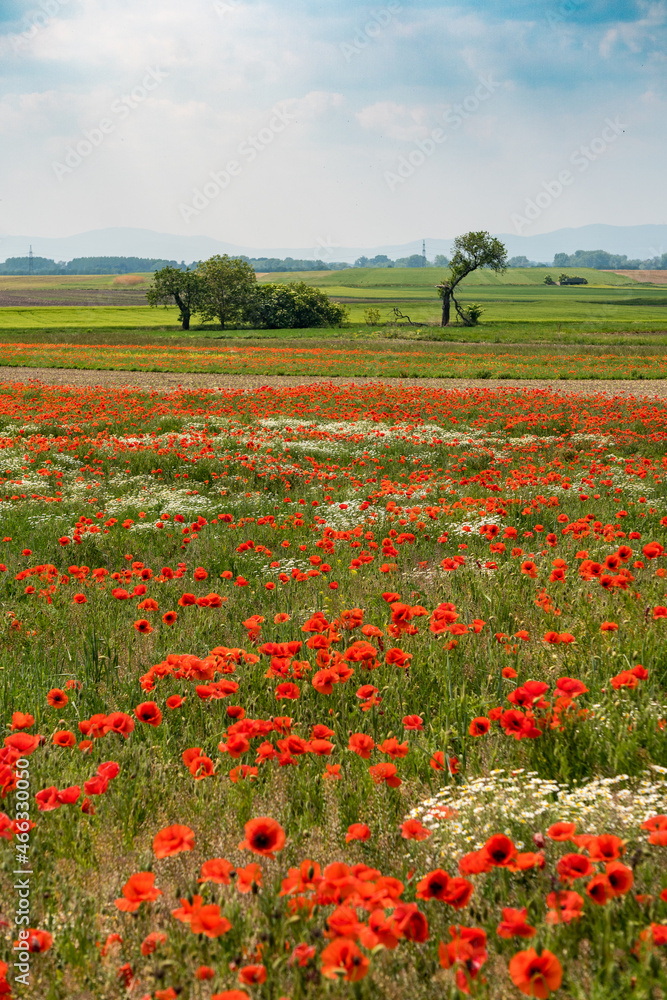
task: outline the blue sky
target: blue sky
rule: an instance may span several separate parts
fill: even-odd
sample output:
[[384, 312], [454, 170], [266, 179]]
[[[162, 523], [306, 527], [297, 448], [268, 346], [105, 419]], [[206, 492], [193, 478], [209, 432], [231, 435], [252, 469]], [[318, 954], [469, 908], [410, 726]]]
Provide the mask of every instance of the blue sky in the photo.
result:
[[189, 235], [203, 234], [247, 246], [371, 245], [426, 237], [450, 237], [475, 228], [530, 235], [567, 226], [666, 222], [664, 168], [666, 160], [667, 2], [577, 0], [444, 3], [396, 0], [365, 6], [343, 0], [188, 0], [3, 0], [0, 19], [0, 234], [57, 236], [111, 226], [133, 226]]

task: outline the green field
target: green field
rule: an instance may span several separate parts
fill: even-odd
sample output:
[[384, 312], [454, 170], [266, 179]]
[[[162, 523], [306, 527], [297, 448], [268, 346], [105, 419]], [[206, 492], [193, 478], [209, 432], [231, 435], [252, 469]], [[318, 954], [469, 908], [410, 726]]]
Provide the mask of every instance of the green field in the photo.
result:
[[[460, 303], [478, 302], [485, 309], [475, 336], [514, 334], [523, 341], [528, 333], [525, 324], [538, 324], [535, 333], [538, 340], [549, 339], [556, 329], [542, 329], [542, 324], [576, 326], [568, 331], [576, 336], [605, 332], [652, 332], [666, 330], [667, 287], [645, 284], [615, 274], [588, 269], [565, 269], [565, 273], [578, 274], [590, 281], [587, 286], [544, 286], [544, 275], [558, 276], [558, 269], [526, 268], [509, 270], [501, 276], [482, 269], [463, 281], [460, 287]], [[144, 287], [125, 288], [114, 285], [115, 276], [59, 276], [7, 277], [0, 279], [0, 332], [74, 329], [92, 333], [101, 330], [160, 330], [166, 333], [178, 327], [176, 309], [152, 309], [142, 304]], [[262, 275], [259, 280], [281, 282], [297, 280], [323, 288], [332, 298], [349, 306], [348, 327], [363, 324], [368, 308], [380, 310], [379, 326], [397, 322], [394, 308], [415, 323], [439, 324], [440, 303], [435, 286], [446, 273], [437, 268], [366, 269], [348, 271], [281, 273]], [[60, 304], [86, 292], [99, 296], [104, 305]], [[144, 275], [147, 285], [151, 275]]]
[[[348, 319], [342, 328], [287, 330], [221, 329], [213, 324], [198, 324], [194, 317], [189, 333], [181, 331], [176, 307], [152, 309], [142, 303], [151, 275], [144, 275], [144, 286], [126, 287], [116, 285], [117, 275], [0, 277], [0, 346], [0, 365], [49, 364], [47, 355], [34, 350], [30, 345], [137, 345], [136, 366], [123, 351], [123, 362], [83, 360], [91, 352], [68, 352], [52, 362], [55, 366], [145, 368], [146, 360], [139, 360], [140, 347], [216, 347], [225, 342], [241, 341], [249, 349], [270, 345], [298, 353], [298, 348], [328, 342], [344, 352], [370, 347], [369, 362], [359, 374], [379, 375], [383, 355], [428, 347], [441, 374], [445, 360], [436, 356], [458, 344], [474, 356], [474, 370], [496, 372], [500, 363], [504, 377], [526, 377], [527, 367], [519, 360], [522, 350], [533, 356], [533, 375], [549, 368], [548, 358], [560, 355], [559, 370], [572, 347], [577, 356], [592, 348], [599, 357], [609, 351], [627, 359], [615, 377], [641, 377], [637, 358], [644, 355], [655, 376], [667, 345], [667, 286], [643, 283], [611, 273], [585, 269], [564, 269], [588, 279], [588, 286], [544, 286], [543, 279], [547, 272], [558, 278], [558, 269], [510, 269], [503, 276], [480, 270], [460, 284], [461, 305], [478, 302], [484, 310], [479, 325], [467, 328], [455, 322], [445, 330], [439, 326], [440, 303], [435, 286], [446, 273], [436, 268], [406, 268], [262, 274], [258, 281], [304, 281], [323, 290], [348, 308]], [[292, 374], [310, 374], [312, 366], [296, 358], [284, 370]], [[187, 370], [212, 370], [209, 364], [194, 369], [189, 361]], [[462, 374], [469, 367], [461, 362], [456, 367]], [[506, 351], [506, 364], [495, 356]], [[368, 325], [368, 310], [377, 310]]]

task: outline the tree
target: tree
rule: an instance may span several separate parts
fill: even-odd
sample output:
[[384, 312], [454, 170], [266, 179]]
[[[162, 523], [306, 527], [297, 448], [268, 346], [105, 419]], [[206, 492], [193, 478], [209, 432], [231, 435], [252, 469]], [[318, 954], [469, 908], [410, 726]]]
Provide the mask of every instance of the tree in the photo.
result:
[[354, 265], [355, 268], [362, 268], [369, 267], [370, 263], [369, 259], [365, 256], [361, 256], [355, 260]]
[[192, 313], [200, 312], [202, 301], [202, 283], [199, 274], [193, 270], [183, 270], [169, 265], [155, 272], [153, 276], [153, 282], [146, 293], [147, 300], [152, 307], [161, 304], [167, 305], [174, 302], [179, 309], [179, 318], [183, 330], [189, 330]]
[[202, 284], [202, 299], [200, 311], [204, 320], [218, 320], [223, 330], [226, 323], [239, 322], [243, 318], [246, 307], [252, 296], [256, 281], [256, 275], [252, 266], [246, 261], [239, 258], [231, 258], [227, 254], [213, 256], [204, 262], [198, 263], [197, 272]]
[[466, 326], [473, 325], [472, 319], [460, 308], [453, 291], [466, 276], [481, 267], [489, 267], [497, 273], [505, 272], [507, 265], [507, 252], [505, 246], [498, 240], [485, 231], [479, 232], [470, 232], [455, 238], [453, 245], [454, 252], [450, 264], [449, 277], [436, 287], [443, 302], [441, 326], [448, 326], [450, 319], [450, 305], [453, 300], [457, 314]]
[[448, 267], [450, 262], [448, 256], [441, 254], [437, 254], [434, 259], [434, 266], [439, 267]]
[[422, 267], [426, 266], [426, 261], [422, 254], [412, 254], [411, 256], [396, 259], [395, 264], [398, 267]]

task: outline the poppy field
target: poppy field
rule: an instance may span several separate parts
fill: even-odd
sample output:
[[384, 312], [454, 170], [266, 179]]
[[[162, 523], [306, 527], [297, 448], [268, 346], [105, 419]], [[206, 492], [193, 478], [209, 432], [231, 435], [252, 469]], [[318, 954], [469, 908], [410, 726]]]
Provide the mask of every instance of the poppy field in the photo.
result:
[[348, 345], [344, 347], [325, 346], [321, 347], [244, 345], [219, 347], [152, 344], [57, 344], [39, 343], [0, 343], [0, 366], [32, 368], [58, 368], [224, 374], [321, 376], [323, 370], [334, 377], [439, 378], [614, 379], [667, 379], [667, 357], [662, 352], [632, 353], [626, 350], [572, 353], [550, 350], [501, 351], [497, 349], [453, 350], [433, 345], [411, 349], [404, 347], [391, 349], [383, 343], [370, 349]]
[[235, 391], [75, 388], [6, 381], [0, 385], [0, 792], [0, 997], [46, 1000], [457, 1000], [664, 998], [667, 994], [667, 406], [632, 397], [535, 391], [323, 384]]

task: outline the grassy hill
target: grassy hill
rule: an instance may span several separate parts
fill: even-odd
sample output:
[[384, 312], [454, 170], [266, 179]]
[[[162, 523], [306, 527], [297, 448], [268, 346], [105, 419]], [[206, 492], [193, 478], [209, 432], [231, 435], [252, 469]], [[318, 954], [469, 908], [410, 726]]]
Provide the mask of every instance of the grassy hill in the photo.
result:
[[[309, 284], [328, 289], [332, 286], [350, 288], [375, 288], [425, 290], [437, 285], [447, 273], [447, 269], [428, 267], [424, 268], [355, 268], [343, 271], [284, 273], [263, 275], [259, 280], [265, 282], [302, 280]], [[591, 285], [603, 287], [634, 286], [638, 283], [633, 279], [605, 271], [588, 268], [552, 268], [510, 268], [503, 274], [498, 274], [486, 269], [479, 269], [464, 280], [465, 286], [543, 286], [545, 277], [548, 273], [556, 280], [560, 273], [585, 277]]]

